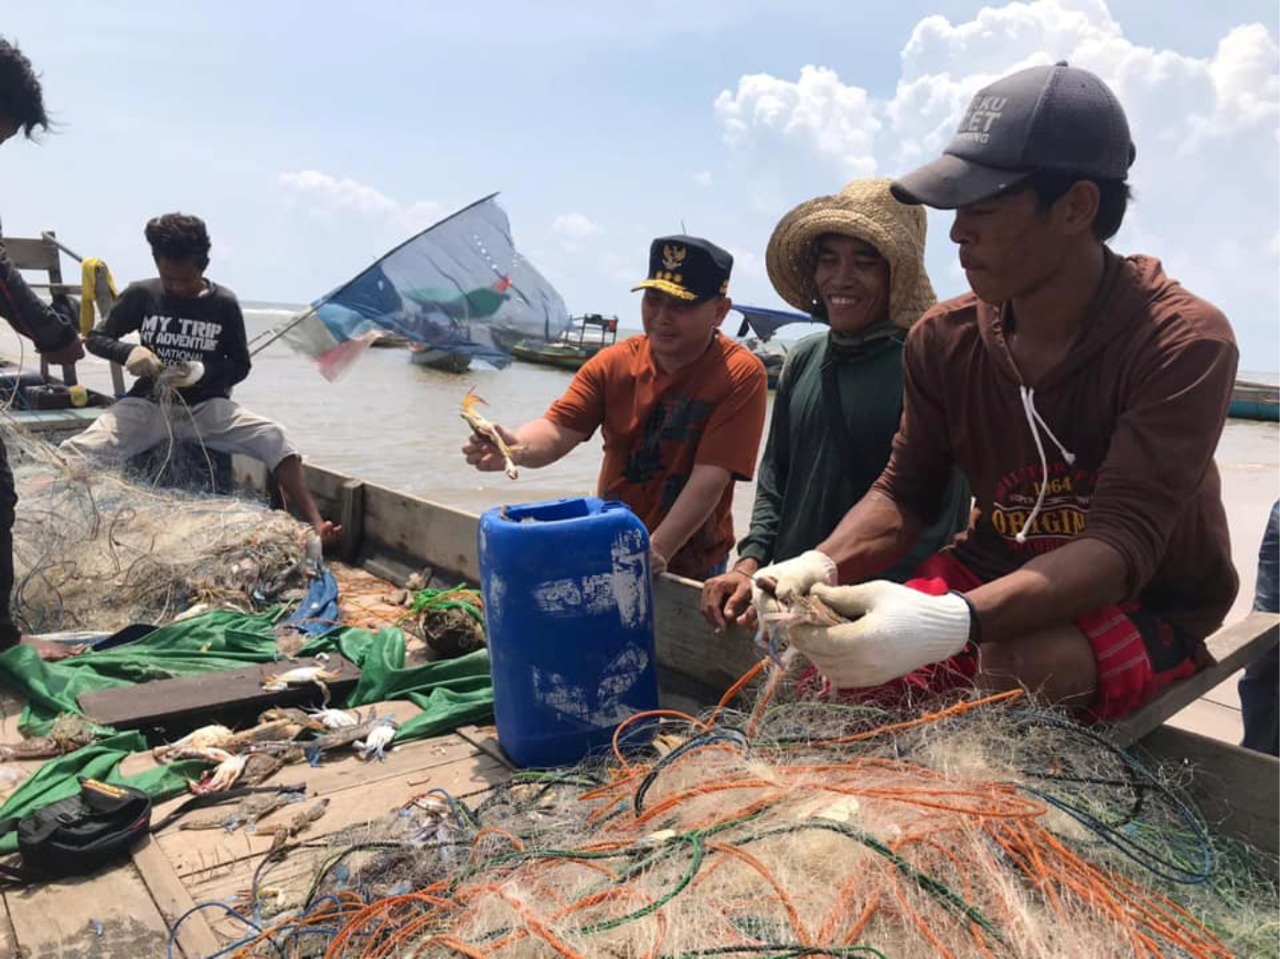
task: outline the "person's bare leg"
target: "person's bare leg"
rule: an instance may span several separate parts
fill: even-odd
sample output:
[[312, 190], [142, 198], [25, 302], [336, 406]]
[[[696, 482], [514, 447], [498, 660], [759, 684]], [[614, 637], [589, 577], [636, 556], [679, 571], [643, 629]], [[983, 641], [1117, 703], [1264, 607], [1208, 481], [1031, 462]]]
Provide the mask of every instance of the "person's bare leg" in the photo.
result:
[[29, 636], [22, 636], [21, 644], [33, 647], [41, 660], [49, 662], [61, 660], [77, 656], [88, 648], [82, 644], [73, 644], [44, 640]]
[[1076, 708], [1086, 707], [1093, 701], [1098, 685], [1097, 664], [1091, 644], [1076, 627], [1070, 625], [1049, 629], [1008, 642], [983, 644], [980, 649], [978, 671], [974, 683], [981, 689], [993, 692], [1023, 687], [1040, 699], [1052, 704]]
[[275, 475], [286, 501], [298, 509], [320, 537], [323, 546], [326, 550], [339, 544], [341, 534], [341, 527], [322, 517], [314, 500], [306, 484], [300, 456], [295, 455], [287, 457], [276, 466]]

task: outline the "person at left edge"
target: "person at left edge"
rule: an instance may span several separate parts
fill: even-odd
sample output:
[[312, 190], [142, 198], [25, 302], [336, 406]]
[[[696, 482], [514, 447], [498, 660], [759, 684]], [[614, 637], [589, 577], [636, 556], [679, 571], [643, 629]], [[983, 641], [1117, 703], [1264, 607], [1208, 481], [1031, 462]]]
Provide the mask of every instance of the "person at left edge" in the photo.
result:
[[[31, 340], [42, 357], [54, 365], [73, 364], [83, 356], [83, 349], [74, 320], [59, 313], [33, 294], [5, 252], [0, 240], [0, 315], [21, 335]], [[0, 145], [21, 133], [29, 140], [37, 128], [48, 131], [49, 123], [44, 105], [41, 84], [28, 58], [16, 46], [0, 37]], [[21, 643], [34, 647], [43, 660], [60, 659], [79, 651], [73, 647], [23, 636], [11, 617], [10, 602], [14, 579], [13, 534], [17, 496], [4, 445], [0, 441], [0, 652]]]
[[[676, 234], [651, 241], [648, 277], [633, 289], [645, 291], [640, 304], [644, 333], [600, 351], [579, 370], [567, 391], [540, 417], [512, 430], [497, 427], [514, 452], [517, 464], [534, 468], [556, 462], [600, 428], [604, 441], [604, 458], [598, 480], [599, 495], [628, 504], [650, 531], [652, 569], [701, 580], [724, 572], [734, 539], [732, 512], [733, 480], [749, 480], [754, 472], [767, 403], [767, 375], [759, 359], [718, 332], [731, 304], [727, 294], [733, 259], [727, 251], [702, 238]], [[492, 445], [473, 436], [462, 450], [468, 462], [482, 470], [501, 470], [504, 464]]]

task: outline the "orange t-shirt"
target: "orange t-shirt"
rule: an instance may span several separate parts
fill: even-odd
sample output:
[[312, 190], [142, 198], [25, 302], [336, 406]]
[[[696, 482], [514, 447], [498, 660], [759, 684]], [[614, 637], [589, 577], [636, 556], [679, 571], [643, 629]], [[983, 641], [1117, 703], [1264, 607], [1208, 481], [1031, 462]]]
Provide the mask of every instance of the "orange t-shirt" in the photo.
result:
[[[766, 409], [767, 379], [763, 365], [751, 352], [717, 333], [707, 351], [695, 362], [672, 374], [657, 368], [646, 336], [637, 336], [600, 351], [579, 370], [567, 392], [551, 406], [544, 416], [559, 426], [589, 435], [602, 428], [605, 453], [598, 482], [599, 496], [626, 503], [652, 532], [676, 502], [695, 465], [706, 464], [726, 468], [736, 480], [750, 480], [754, 472]], [[673, 573], [699, 579], [727, 556], [734, 542], [731, 508], [734, 485], [730, 482], [704, 525], [695, 531], [668, 564]]]

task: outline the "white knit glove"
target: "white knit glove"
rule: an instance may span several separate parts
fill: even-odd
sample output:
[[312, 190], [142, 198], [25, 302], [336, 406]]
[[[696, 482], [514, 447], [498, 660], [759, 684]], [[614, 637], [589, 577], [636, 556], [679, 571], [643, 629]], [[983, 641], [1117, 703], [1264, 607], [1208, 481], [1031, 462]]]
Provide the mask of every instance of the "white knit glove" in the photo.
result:
[[205, 373], [204, 364], [198, 360], [193, 360], [174, 364], [166, 368], [161, 378], [173, 387], [181, 389], [193, 386], [201, 380]]
[[753, 578], [758, 590], [762, 580], [773, 580], [776, 584], [774, 595], [785, 603], [807, 594], [813, 585], [823, 583], [833, 586], [836, 582], [837, 572], [836, 563], [824, 553], [816, 550], [809, 550], [794, 558], [764, 567], [758, 570]]
[[954, 593], [932, 596], [889, 581], [873, 581], [859, 585], [838, 587], [815, 585], [810, 594], [843, 616], [857, 621], [832, 627], [794, 626], [787, 630], [791, 645], [800, 650], [836, 688], [859, 688], [876, 686], [959, 653], [970, 639], [971, 613], [968, 602]]
[[129, 353], [124, 366], [130, 374], [139, 378], [155, 378], [164, 370], [164, 364], [156, 354], [144, 346], [136, 346]]

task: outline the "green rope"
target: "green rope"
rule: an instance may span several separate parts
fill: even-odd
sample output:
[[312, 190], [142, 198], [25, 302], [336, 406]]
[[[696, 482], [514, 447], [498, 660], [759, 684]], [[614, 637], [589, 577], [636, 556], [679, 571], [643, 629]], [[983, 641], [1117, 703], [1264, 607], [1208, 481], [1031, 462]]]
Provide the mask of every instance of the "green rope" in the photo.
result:
[[478, 622], [483, 623], [482, 604], [482, 595], [479, 590], [462, 586], [453, 588], [441, 589], [426, 588], [414, 592], [409, 608], [415, 615], [430, 611], [458, 609], [463, 611]]

